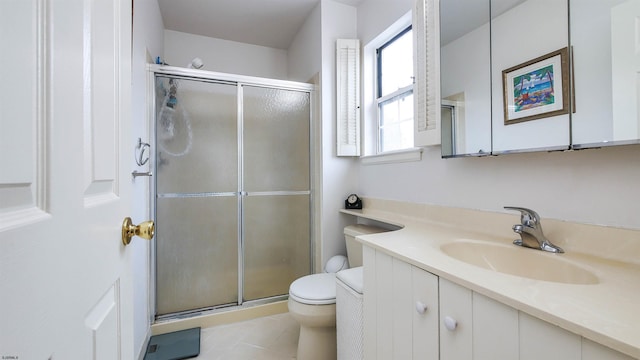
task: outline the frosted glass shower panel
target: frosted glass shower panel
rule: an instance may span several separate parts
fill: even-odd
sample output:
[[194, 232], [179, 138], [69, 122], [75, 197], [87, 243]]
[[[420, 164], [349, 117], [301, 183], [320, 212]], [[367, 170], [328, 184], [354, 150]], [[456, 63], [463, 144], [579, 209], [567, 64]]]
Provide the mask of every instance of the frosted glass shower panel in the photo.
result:
[[206, 310], [216, 310], [241, 305], [253, 300], [282, 300], [287, 296], [290, 282], [311, 272], [311, 210], [312, 201], [310, 165], [311, 126], [310, 85], [276, 81], [251, 83], [249, 78], [230, 80], [189, 77], [179, 74], [156, 74], [155, 153], [154, 161], [156, 240], [156, 316], [164, 319], [187, 316]]
[[244, 300], [251, 300], [287, 294], [289, 286], [293, 280], [310, 273], [310, 195], [275, 195], [273, 196], [250, 196], [244, 198], [244, 259], [245, 263], [244, 276]]
[[310, 132], [310, 96], [308, 92], [295, 91], [280, 89], [243, 86], [244, 154], [244, 186], [246, 191], [304, 191], [309, 190]]
[[156, 117], [157, 165], [157, 192], [162, 193], [194, 193], [217, 192], [236, 192], [238, 185], [238, 172], [237, 87], [230, 84], [163, 77], [157, 77]]
[[204, 308], [222, 304], [238, 304], [238, 197], [158, 197], [157, 202], [157, 236], [156, 240], [157, 282], [157, 311], [158, 315]]

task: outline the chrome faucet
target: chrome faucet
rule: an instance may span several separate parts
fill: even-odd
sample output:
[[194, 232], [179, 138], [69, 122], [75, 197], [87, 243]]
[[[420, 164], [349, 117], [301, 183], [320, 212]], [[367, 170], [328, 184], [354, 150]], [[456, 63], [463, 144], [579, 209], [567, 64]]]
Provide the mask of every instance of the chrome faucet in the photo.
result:
[[535, 211], [526, 208], [506, 206], [504, 208], [508, 210], [513, 210], [520, 211], [521, 215], [521, 224], [517, 224], [512, 227], [513, 231], [522, 237], [513, 241], [514, 244], [517, 245], [536, 249], [556, 253], [564, 253], [564, 250], [553, 244], [544, 236], [542, 226], [540, 222], [540, 216]]

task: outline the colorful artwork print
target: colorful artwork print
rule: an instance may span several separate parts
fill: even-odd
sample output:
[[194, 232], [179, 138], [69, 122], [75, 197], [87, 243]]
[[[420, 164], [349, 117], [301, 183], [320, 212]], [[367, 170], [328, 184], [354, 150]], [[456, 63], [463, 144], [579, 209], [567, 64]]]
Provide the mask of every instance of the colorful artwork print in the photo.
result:
[[504, 124], [507, 125], [559, 115], [568, 114], [569, 102], [568, 86], [569, 82], [568, 55], [568, 47], [549, 53], [502, 71], [503, 83], [503, 98]]
[[515, 112], [531, 109], [542, 106], [551, 105], [555, 103], [554, 88], [553, 83], [554, 79], [553, 70], [553, 64], [519, 76], [514, 77], [513, 82]]

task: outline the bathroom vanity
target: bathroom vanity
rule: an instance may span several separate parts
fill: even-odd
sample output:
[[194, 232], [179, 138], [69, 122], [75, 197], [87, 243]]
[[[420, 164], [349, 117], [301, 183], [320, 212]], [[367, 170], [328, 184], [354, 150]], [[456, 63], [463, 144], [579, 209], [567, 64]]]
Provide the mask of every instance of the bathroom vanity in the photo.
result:
[[375, 221], [401, 226], [401, 230], [359, 237], [364, 246], [364, 300], [365, 354], [366, 359], [581, 359], [640, 359], [640, 308], [636, 305], [640, 291], [640, 263], [632, 255], [640, 253], [640, 231], [571, 223], [549, 219], [542, 220], [548, 238], [565, 249], [566, 254], [554, 254], [518, 247], [510, 243], [517, 237], [510, 229], [519, 219], [518, 215], [371, 199], [365, 199], [365, 209], [340, 211], [358, 217], [360, 222]]

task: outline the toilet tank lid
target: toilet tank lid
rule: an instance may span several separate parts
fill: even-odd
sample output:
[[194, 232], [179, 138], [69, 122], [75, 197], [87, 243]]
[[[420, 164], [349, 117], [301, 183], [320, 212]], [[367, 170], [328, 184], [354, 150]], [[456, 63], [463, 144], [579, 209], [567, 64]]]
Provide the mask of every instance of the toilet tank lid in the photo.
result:
[[376, 226], [375, 226], [361, 224], [349, 225], [344, 228], [344, 235], [354, 236], [378, 233], [390, 231]]
[[356, 267], [349, 269], [340, 271], [336, 274], [336, 278], [343, 283], [361, 295], [363, 292], [363, 268], [361, 265], [360, 267]]

